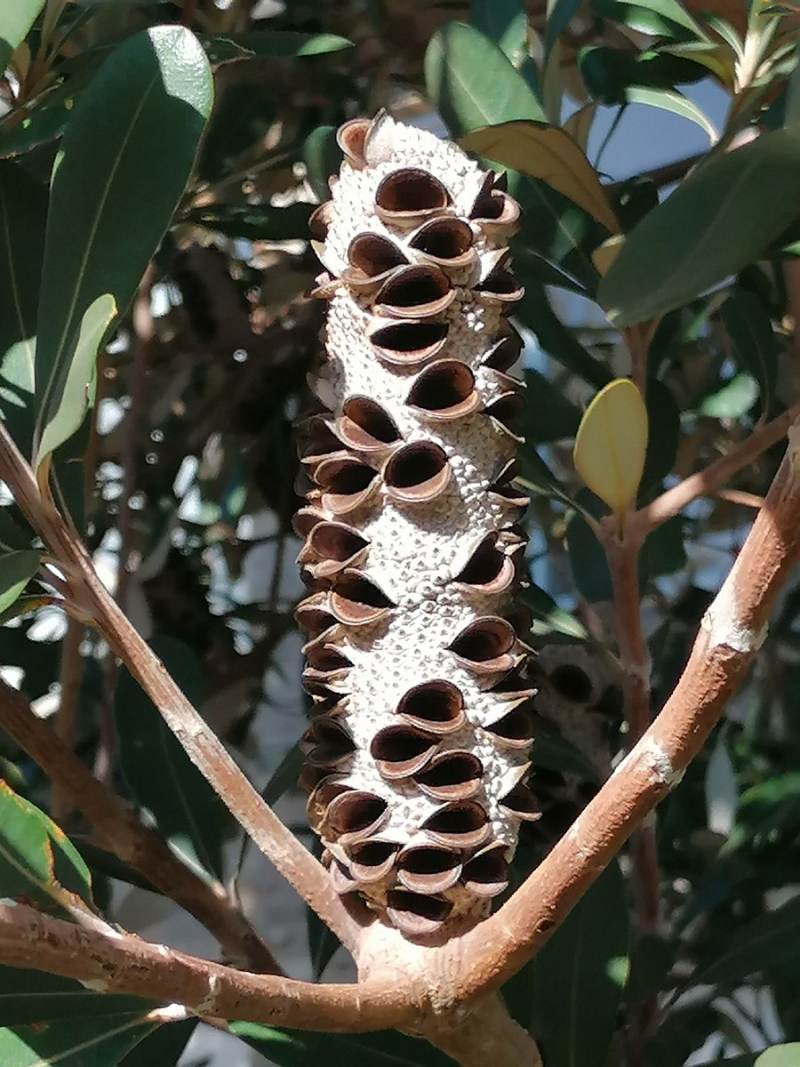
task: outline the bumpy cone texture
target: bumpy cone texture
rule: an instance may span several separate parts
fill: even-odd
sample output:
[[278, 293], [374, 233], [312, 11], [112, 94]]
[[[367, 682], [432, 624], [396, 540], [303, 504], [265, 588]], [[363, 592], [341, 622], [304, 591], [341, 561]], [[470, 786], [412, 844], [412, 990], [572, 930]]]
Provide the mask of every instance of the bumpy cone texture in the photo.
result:
[[509, 373], [521, 350], [506, 315], [523, 293], [509, 268], [507, 244], [520, 215], [500, 176], [484, 171], [457, 147], [383, 116], [347, 123], [338, 134], [345, 157], [338, 180], [332, 179], [332, 199], [314, 212], [315, 248], [325, 268], [315, 293], [329, 302], [322, 366], [312, 385], [323, 409], [301, 425], [303, 461], [313, 486], [294, 524], [305, 543], [298, 559], [311, 594], [298, 607], [298, 619], [307, 634], [305, 685], [315, 699], [302, 782], [309, 791], [308, 814], [325, 847], [323, 857], [338, 892], [355, 892], [408, 937], [425, 937], [467, 915], [481, 917], [505, 887], [521, 821], [539, 817], [529, 785], [533, 690], [526, 674], [528, 620], [512, 603], [525, 541], [518, 523], [527, 502], [513, 482], [521, 383]]

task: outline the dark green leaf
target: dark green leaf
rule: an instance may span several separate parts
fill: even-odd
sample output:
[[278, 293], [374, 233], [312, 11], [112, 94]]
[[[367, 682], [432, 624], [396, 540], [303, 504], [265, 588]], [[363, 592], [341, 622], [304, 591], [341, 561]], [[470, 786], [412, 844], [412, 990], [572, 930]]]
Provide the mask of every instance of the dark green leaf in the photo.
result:
[[[800, 1043], [793, 1042], [785, 1044], [775, 1045], [760, 1052], [752, 1053], [716, 1061], [717, 1064], [721, 1064], [725, 1067], [797, 1067], [800, 1062]], [[698, 1067], [711, 1067], [711, 1064], [699, 1064]]]
[[[606, 553], [591, 527], [582, 514], [576, 511], [571, 514], [567, 522], [566, 541], [572, 573], [581, 596], [591, 603], [610, 601], [613, 597], [612, 583]], [[587, 490], [583, 490], [578, 496], [577, 501], [596, 518], [608, 511], [603, 504]]]
[[3, 161], [0, 165], [0, 402], [3, 418], [11, 435], [24, 455], [30, 456], [33, 432], [33, 408], [36, 315], [43, 258], [47, 207], [47, 190], [16, 164]]
[[515, 1018], [524, 1026], [533, 1025], [533, 1031], [540, 1043], [543, 1059], [550, 1067], [602, 1067], [606, 1063], [627, 976], [628, 962], [628, 916], [625, 881], [615, 860], [600, 876], [533, 960], [505, 987], [504, 994]]
[[535, 744], [531, 751], [531, 762], [533, 766], [568, 774], [576, 774], [586, 781], [596, 782], [598, 777], [597, 768], [585, 754], [562, 735], [551, 721], [541, 716], [535, 716]]
[[800, 897], [794, 897], [773, 911], [761, 915], [742, 929], [732, 935], [727, 951], [698, 973], [694, 979], [696, 983], [709, 984], [723, 983], [727, 985], [738, 982], [750, 975], [782, 960], [800, 954]]
[[674, 573], [686, 566], [687, 556], [684, 541], [684, 521], [682, 515], [676, 515], [664, 522], [649, 534], [643, 546], [639, 571], [640, 581], [643, 586], [648, 579]]
[[297, 203], [280, 208], [263, 205], [232, 205], [221, 204], [193, 210], [184, 217], [187, 221], [234, 238], [246, 238], [252, 240], [279, 241], [294, 239], [306, 239], [308, 234], [308, 221], [314, 205]]
[[755, 293], [736, 285], [720, 310], [723, 325], [732, 345], [733, 353], [741, 370], [749, 372], [759, 384], [762, 406], [765, 413], [771, 410], [774, 399], [777, 374], [777, 353], [770, 315], [763, 303]]
[[643, 219], [628, 237], [598, 287], [598, 298], [614, 322], [621, 325], [641, 321], [683, 305], [742, 268], [761, 254], [800, 213], [796, 199], [796, 179], [800, 161], [800, 140], [787, 130], [775, 130], [736, 150], [714, 157], [691, 174], [674, 193]]
[[25, 38], [39, 13], [44, 6], [44, 0], [13, 0], [13, 2], [0, 5], [0, 74], [5, 70], [12, 55], [18, 46]]
[[[126, 781], [137, 802], [152, 813], [160, 833], [185, 856], [216, 876], [221, 876], [223, 831], [227, 821], [226, 809], [210, 785], [190, 760], [154, 705], [127, 670], [122, 669], [114, 698], [114, 712], [119, 742], [120, 765]], [[172, 638], [163, 637], [153, 640], [152, 647], [187, 697], [196, 707], [202, 704], [204, 692], [204, 669], [195, 652], [187, 645]]]
[[138, 872], [128, 866], [113, 853], [96, 845], [85, 838], [71, 835], [70, 840], [90, 870], [108, 878], [112, 878], [138, 887], [157, 894], [162, 892]]
[[287, 31], [253, 31], [222, 35], [200, 34], [199, 39], [211, 64], [217, 66], [226, 63], [253, 58], [275, 58], [311, 56], [341, 51], [353, 47], [352, 42], [342, 37], [331, 34], [309, 34]]
[[314, 980], [319, 981], [341, 944], [338, 938], [311, 908], [306, 908], [306, 930]]
[[477, 30], [463, 23], [452, 21], [439, 30], [430, 41], [425, 58], [425, 72], [428, 94], [455, 138], [472, 129], [516, 119], [545, 120], [539, 102], [527, 84], [498, 46]]
[[112, 53], [77, 104], [68, 123], [53, 176], [38, 321], [36, 363], [37, 465], [80, 425], [89, 400], [90, 379], [70, 377], [71, 364], [86, 313], [109, 293], [119, 314], [127, 308], [147, 264], [162, 237], [191, 172], [199, 142], [212, 101], [211, 73], [205, 56], [194, 35], [181, 26], [159, 26], [131, 37]]
[[534, 447], [528, 444], [522, 444], [519, 455], [520, 467], [519, 481], [524, 487], [542, 495], [556, 498], [569, 505], [574, 506], [564, 487], [540, 456]]
[[540, 372], [533, 370], [525, 370], [525, 380], [527, 385], [526, 396], [526, 405], [523, 430], [526, 440], [534, 444], [574, 437], [581, 419], [581, 411], [571, 402]]
[[29, 580], [37, 572], [40, 557], [38, 552], [32, 551], [13, 551], [0, 556], [0, 612], [5, 612], [11, 607], [21, 594]]
[[641, 485], [642, 491], [661, 483], [664, 477], [671, 472], [677, 453], [680, 431], [680, 411], [671, 389], [660, 380], [650, 378], [647, 383], [646, 397], [649, 431], [647, 451]]
[[262, 797], [268, 805], [272, 806], [281, 798], [286, 791], [296, 786], [299, 775], [304, 763], [304, 755], [299, 741], [289, 749], [272, 775], [269, 781], [262, 791]]
[[588, 633], [582, 623], [559, 606], [547, 592], [532, 582], [521, 589], [519, 596], [533, 613], [533, 633], [539, 635], [558, 633], [572, 638], [585, 639]]
[[[679, 84], [694, 82], [708, 74], [703, 66], [688, 59], [652, 50], [636, 54], [620, 48], [599, 45], [583, 49], [579, 55], [579, 69], [586, 86], [593, 98], [607, 105], [624, 104], [637, 101], [635, 87], [653, 90], [668, 90]], [[639, 98], [638, 102], [650, 102]]]
[[594, 0], [595, 12], [605, 18], [611, 19], [647, 35], [674, 37], [683, 39], [687, 37], [703, 38], [704, 34], [692, 17], [678, 0]]
[[495, 43], [518, 70], [527, 58], [527, 17], [520, 0], [470, 0], [469, 24]]
[[156, 1031], [136, 1045], [120, 1062], [120, 1067], [177, 1067], [182, 1054], [198, 1023], [197, 1019], [191, 1018], [182, 1021], [174, 1022], [159, 1027]]
[[560, 36], [576, 13], [581, 4], [581, 0], [555, 0], [548, 14], [544, 42], [546, 55]]
[[424, 1041], [408, 1037], [396, 1031], [379, 1031], [363, 1034], [342, 1035], [282, 1030], [255, 1023], [237, 1022], [229, 1024], [229, 1030], [279, 1067], [308, 1067], [312, 1064], [335, 1063], [355, 1067], [453, 1067], [453, 1060]]
[[329, 176], [338, 173], [343, 154], [336, 140], [336, 127], [324, 125], [314, 130], [305, 140], [302, 153], [307, 169], [308, 179], [318, 200], [323, 202], [330, 197]]
[[521, 278], [525, 284], [525, 295], [515, 309], [515, 316], [535, 334], [542, 349], [560, 364], [597, 388], [601, 388], [613, 379], [610, 370], [588, 353], [575, 336], [574, 331], [568, 330], [553, 312], [543, 286], [529, 279], [522, 273]]
[[142, 1015], [153, 1007], [152, 1003], [134, 996], [91, 992], [79, 982], [59, 976], [34, 970], [0, 966], [0, 1027], [74, 1020], [79, 1017], [100, 1019], [104, 1017], [134, 1014]]
[[60, 915], [69, 914], [76, 909], [85, 910], [92, 908], [91, 881], [89, 870], [63, 831], [35, 806], [15, 793], [5, 781], [0, 780], [0, 897], [30, 899], [43, 909]]

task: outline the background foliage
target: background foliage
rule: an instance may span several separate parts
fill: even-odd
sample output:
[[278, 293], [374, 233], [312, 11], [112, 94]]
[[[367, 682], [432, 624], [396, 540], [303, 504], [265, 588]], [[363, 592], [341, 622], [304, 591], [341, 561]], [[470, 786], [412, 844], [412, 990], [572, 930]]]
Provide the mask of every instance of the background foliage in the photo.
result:
[[[430, 122], [432, 109], [470, 150], [509, 168], [509, 187], [526, 211], [513, 256], [526, 293], [516, 315], [527, 341], [522, 477], [534, 494], [530, 510], [533, 637], [578, 671], [551, 677], [552, 720], [533, 757], [552, 800], [518, 852], [521, 878], [609, 770], [624, 740], [613, 676], [601, 651], [615, 648], [606, 557], [586, 518], [617, 506], [571, 458], [582, 412], [601, 387], [631, 371], [620, 329], [646, 319], [655, 326], [646, 361], [649, 437], [638, 504], [729, 451], [797, 400], [800, 96], [795, 70], [796, 5], [627, 0], [444, 3], [260, 1], [4, 0], [0, 16], [0, 407], [18, 446], [53, 483], [121, 604], [214, 728], [244, 759], [271, 802], [295, 784], [303, 725], [299, 694], [291, 517], [300, 491], [291, 422], [307, 403], [306, 376], [316, 360], [322, 308], [306, 297], [318, 267], [306, 237], [309, 216], [339, 162], [333, 131], [344, 119], [384, 107], [408, 121]], [[800, 585], [789, 586], [755, 668], [704, 752], [658, 814], [662, 915], [649, 931], [629, 922], [630, 858], [603, 875], [546, 948], [505, 990], [511, 1012], [539, 1038], [547, 1067], [701, 1063], [793, 1067], [800, 1063], [800, 763]], [[186, 862], [221, 882], [237, 878], [235, 827], [152, 706], [95, 633], [62, 614], [57, 587], [20, 512], [7, 495], [0, 516], [0, 665], [98, 776], [142, 810]], [[657, 712], [679, 672], [702, 614], [734, 556], [782, 453], [780, 443], [651, 534], [641, 561], [640, 586]], [[148, 1022], [149, 1003], [90, 992], [65, 979], [0, 966], [0, 1062], [18, 1067], [55, 1062], [72, 1067], [177, 1063], [194, 1024]], [[0, 897], [25, 897], [56, 916], [98, 906], [113, 918], [112, 881], [137, 877], [92, 840], [87, 827], [24, 753], [0, 732]], [[710, 137], [707, 153], [608, 181], [593, 124], [614, 112], [607, 142], [632, 104], [672, 112]], [[350, 1064], [435, 1066], [450, 1061], [425, 1044], [395, 1033], [348, 1036], [294, 1034], [234, 1021], [229, 1031], [277, 1064], [306, 1066], [333, 1055]], [[730, 97], [724, 128], [716, 131], [689, 88], [710, 79]], [[309, 919], [308, 946], [318, 978], [337, 946]], [[632, 1024], [645, 1014], [646, 1037], [630, 1042]]]

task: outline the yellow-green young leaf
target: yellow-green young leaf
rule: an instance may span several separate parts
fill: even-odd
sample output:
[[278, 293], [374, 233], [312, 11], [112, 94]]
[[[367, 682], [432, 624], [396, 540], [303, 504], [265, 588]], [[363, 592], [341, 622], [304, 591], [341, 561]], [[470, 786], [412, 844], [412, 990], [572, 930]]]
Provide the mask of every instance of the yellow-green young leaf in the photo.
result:
[[583, 208], [612, 233], [619, 231], [619, 224], [596, 173], [581, 149], [563, 129], [525, 120], [517, 120], [473, 130], [462, 137], [460, 143], [467, 150], [525, 174], [542, 180]]
[[577, 433], [574, 451], [575, 467], [590, 490], [606, 503], [613, 512], [620, 518], [635, 499], [642, 476], [648, 441], [648, 420], [644, 401], [637, 386], [628, 379], [616, 379], [603, 388], [592, 401], [584, 415]]
[[0, 556], [0, 613], [4, 612], [13, 605], [20, 595], [31, 577], [35, 574], [39, 564], [39, 553], [35, 551], [11, 551]]

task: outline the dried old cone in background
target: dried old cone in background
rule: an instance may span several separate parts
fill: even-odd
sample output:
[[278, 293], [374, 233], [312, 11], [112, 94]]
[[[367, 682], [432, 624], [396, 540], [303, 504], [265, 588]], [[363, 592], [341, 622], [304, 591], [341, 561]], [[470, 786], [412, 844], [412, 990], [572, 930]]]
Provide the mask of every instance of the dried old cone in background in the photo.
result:
[[314, 485], [294, 524], [305, 543], [299, 559], [310, 593], [297, 612], [307, 634], [305, 684], [315, 701], [303, 774], [310, 820], [325, 844], [324, 858], [339, 893], [356, 892], [408, 937], [424, 937], [461, 917], [485, 915], [492, 897], [504, 891], [521, 821], [539, 818], [529, 785], [533, 687], [526, 677], [525, 619], [512, 606], [524, 536], [517, 524], [527, 501], [512, 484], [521, 384], [509, 374], [521, 347], [505, 316], [523, 293], [510, 270], [507, 245], [520, 211], [495, 174], [486, 173], [455, 146], [384, 116], [350, 121], [338, 132], [345, 159], [330, 202], [315, 211], [316, 250], [326, 269], [315, 292], [329, 301], [324, 358], [313, 386], [324, 410], [304, 421], [303, 463]]

